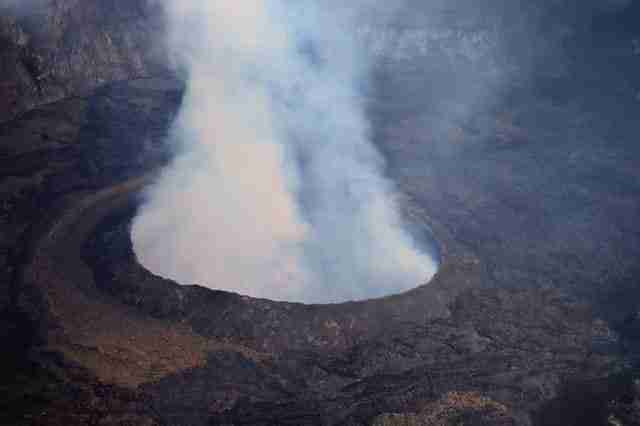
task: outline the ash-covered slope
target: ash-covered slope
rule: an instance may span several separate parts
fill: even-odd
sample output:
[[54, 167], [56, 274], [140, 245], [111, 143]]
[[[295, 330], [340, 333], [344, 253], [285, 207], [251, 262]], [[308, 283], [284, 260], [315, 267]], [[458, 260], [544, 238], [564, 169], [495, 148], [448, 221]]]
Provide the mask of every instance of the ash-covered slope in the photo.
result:
[[71, 96], [85, 94], [105, 82], [143, 77], [160, 72], [164, 59], [158, 51], [158, 40], [162, 34], [160, 16], [150, 2], [143, 0], [28, 0], [24, 1], [3, 1], [0, 5], [0, 122], [7, 120], [38, 105]]
[[[135, 392], [118, 390], [107, 384], [100, 384], [77, 365], [47, 349], [49, 332], [55, 329], [56, 317], [65, 313], [52, 307], [47, 295], [24, 280], [24, 267], [35, 254], [35, 245], [60, 219], [62, 212], [82, 207], [76, 203], [98, 190], [128, 180], [164, 163], [168, 153], [165, 143], [167, 126], [176, 111], [182, 88], [178, 82], [171, 80], [144, 79], [98, 90], [88, 97], [68, 99], [33, 109], [19, 118], [0, 124], [0, 143], [5, 154], [0, 160], [2, 175], [0, 183], [3, 203], [0, 218], [0, 248], [2, 261], [0, 285], [0, 337], [5, 344], [0, 367], [3, 424], [32, 424], [33, 418], [25, 416], [41, 412], [55, 400], [60, 415], [73, 415], [56, 420], [56, 415], [47, 418], [44, 424], [83, 424], [99, 410], [103, 416], [115, 416], [115, 423], [123, 419], [111, 411], [122, 409], [124, 418], [137, 412], [149, 414], [149, 409]], [[68, 261], [79, 255], [63, 250], [59, 253]], [[97, 397], [105, 403], [82, 406]], [[70, 296], [77, 290], [71, 287], [63, 295]], [[82, 277], [82, 271], [74, 270], [76, 277]]]

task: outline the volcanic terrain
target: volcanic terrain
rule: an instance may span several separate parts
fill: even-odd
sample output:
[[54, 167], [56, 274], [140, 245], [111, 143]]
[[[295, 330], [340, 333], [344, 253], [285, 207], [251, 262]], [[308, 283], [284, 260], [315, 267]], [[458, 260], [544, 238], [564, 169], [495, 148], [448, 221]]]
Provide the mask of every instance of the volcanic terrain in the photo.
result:
[[[0, 5], [0, 336], [4, 344], [0, 360], [0, 423], [20, 425], [272, 425], [631, 425], [640, 424], [640, 182], [640, 4], [609, 10], [577, 6], [577, 2], [529, 2], [523, 9], [539, 39], [520, 40], [518, 24], [488, 11], [507, 9], [506, 2], [485, 0], [487, 12], [471, 18], [444, 17], [460, 26], [446, 37], [424, 34], [424, 43], [437, 43], [424, 54], [397, 55], [400, 43], [383, 52], [367, 95], [375, 142], [387, 161], [386, 173], [400, 188], [403, 213], [414, 231], [432, 245], [441, 265], [434, 279], [407, 292], [379, 299], [328, 305], [308, 305], [266, 300], [174, 282], [151, 274], [136, 261], [129, 230], [143, 191], [172, 156], [167, 136], [182, 99], [184, 84], [164, 66], [154, 41], [163, 24], [154, 5], [141, 0], [60, 0], [38, 3], [27, 17]], [[493, 57], [487, 37], [494, 28], [512, 42], [505, 57]], [[419, 16], [403, 17], [388, 30], [399, 40], [419, 26]], [[481, 83], [495, 86], [479, 105], [456, 105]], [[437, 81], [458, 72], [456, 90], [444, 90]], [[497, 83], [491, 79], [493, 66], [510, 72]], [[489, 52], [479, 58], [459, 49], [471, 41], [476, 52]], [[472, 82], [464, 72], [487, 76]]]

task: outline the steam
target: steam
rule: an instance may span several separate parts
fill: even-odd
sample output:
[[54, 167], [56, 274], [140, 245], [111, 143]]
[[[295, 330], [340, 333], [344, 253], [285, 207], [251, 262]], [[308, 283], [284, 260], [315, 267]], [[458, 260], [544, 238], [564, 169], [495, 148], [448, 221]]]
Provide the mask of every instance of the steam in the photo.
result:
[[173, 63], [187, 81], [183, 105], [172, 130], [178, 155], [147, 193], [144, 204], [132, 226], [133, 247], [140, 262], [155, 273], [185, 283], [194, 283], [258, 297], [308, 302], [329, 302], [374, 297], [404, 290], [428, 281], [436, 269], [435, 261], [421, 251], [402, 225], [393, 184], [383, 177], [383, 160], [371, 143], [362, 89], [366, 85], [369, 61], [353, 33], [364, 13], [387, 17], [390, 12], [363, 0], [345, 6], [338, 2], [262, 0], [170, 0], [162, 3], [168, 20], [168, 45]]

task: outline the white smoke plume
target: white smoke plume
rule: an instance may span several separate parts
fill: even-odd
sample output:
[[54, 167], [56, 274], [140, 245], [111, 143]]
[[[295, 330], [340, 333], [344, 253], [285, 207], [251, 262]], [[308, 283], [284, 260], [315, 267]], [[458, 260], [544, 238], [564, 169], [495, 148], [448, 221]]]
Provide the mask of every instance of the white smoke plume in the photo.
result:
[[384, 162], [370, 141], [370, 130], [361, 89], [367, 82], [369, 59], [354, 37], [357, 22], [366, 13], [380, 17], [391, 13], [363, 0], [343, 5], [335, 1], [242, 0], [169, 0], [162, 2], [168, 22], [168, 48], [176, 68], [186, 79], [186, 91], [181, 110], [174, 124], [173, 138], [179, 148], [176, 158], [147, 193], [142, 207], [132, 225], [132, 239], [138, 260], [154, 273], [179, 281], [271, 299], [319, 303], [368, 298], [406, 290], [428, 281], [436, 270], [435, 260], [421, 252], [402, 224], [392, 184], [382, 174]]

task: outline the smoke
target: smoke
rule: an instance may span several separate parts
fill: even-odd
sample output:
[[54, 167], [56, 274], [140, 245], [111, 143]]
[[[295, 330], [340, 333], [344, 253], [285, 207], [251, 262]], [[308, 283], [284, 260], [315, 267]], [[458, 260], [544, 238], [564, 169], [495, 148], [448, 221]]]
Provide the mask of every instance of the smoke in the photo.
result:
[[349, 3], [329, 1], [247, 0], [232, 2], [217, 0], [170, 0], [162, 2], [168, 22], [167, 44], [173, 64], [187, 82], [183, 104], [172, 130], [177, 156], [147, 192], [144, 204], [132, 225], [132, 239], [138, 260], [154, 273], [185, 283], [193, 283], [259, 297], [308, 302], [329, 302], [374, 297], [405, 290], [428, 281], [437, 268], [434, 260], [421, 251], [402, 224], [393, 184], [383, 176], [384, 162], [370, 141], [370, 126], [365, 115], [364, 95], [371, 61], [353, 33], [360, 20], [382, 19], [393, 14], [392, 9], [364, 0]]
[[25, 15], [36, 13], [51, 3], [51, 0], [0, 0], [0, 11], [14, 15], [20, 16]]

